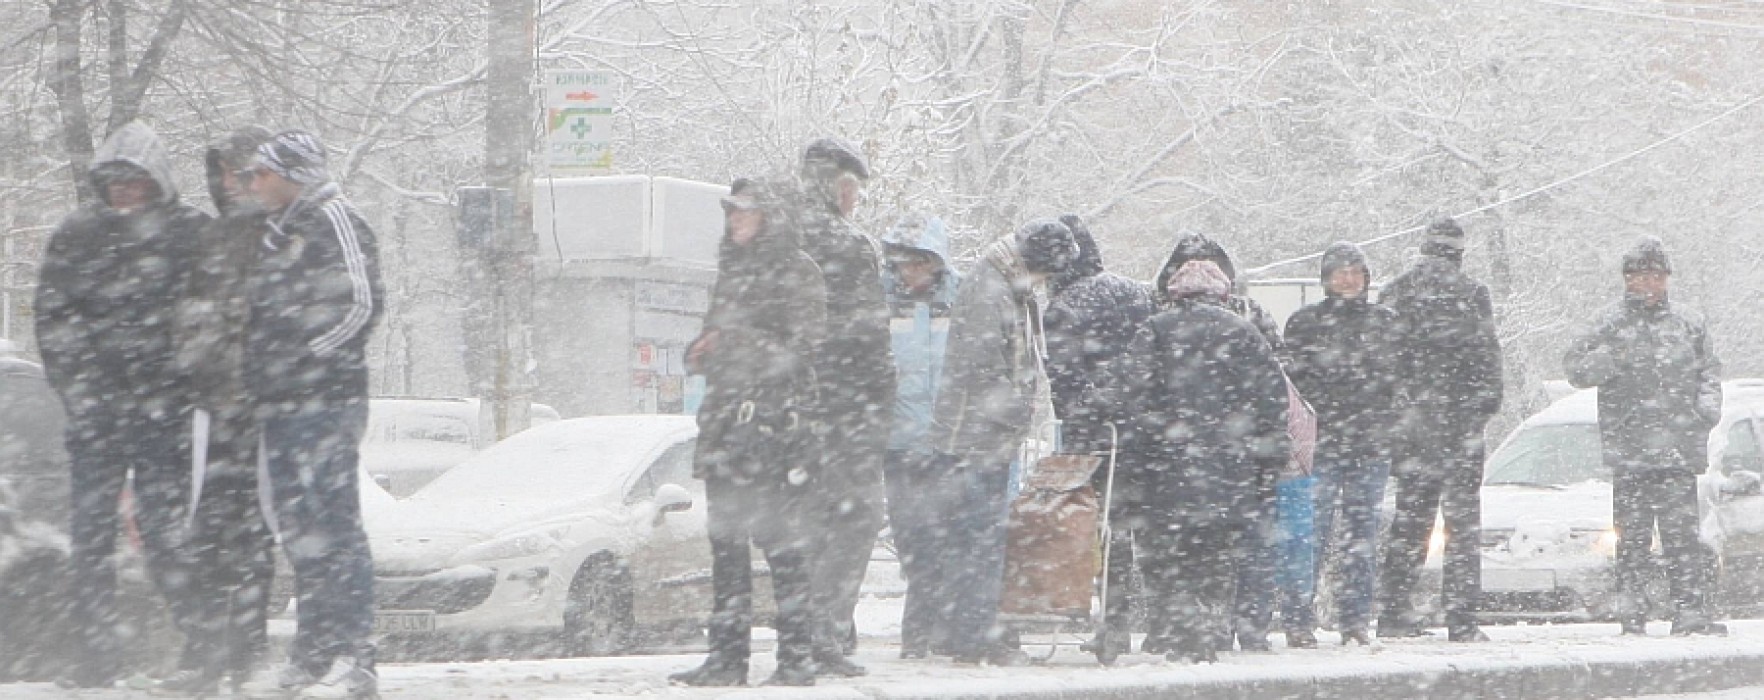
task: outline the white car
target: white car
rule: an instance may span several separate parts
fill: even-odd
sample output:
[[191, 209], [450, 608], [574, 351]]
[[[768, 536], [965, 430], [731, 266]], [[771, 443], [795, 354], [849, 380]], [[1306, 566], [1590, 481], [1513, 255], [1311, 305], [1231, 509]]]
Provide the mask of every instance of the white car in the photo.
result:
[[[1595, 388], [1570, 394], [1524, 421], [1487, 460], [1482, 494], [1483, 619], [1513, 618], [1574, 620], [1611, 618], [1612, 573], [1617, 537], [1613, 527], [1611, 476], [1601, 454]], [[1759, 475], [1764, 468], [1764, 380], [1741, 380], [1724, 383], [1724, 414], [1709, 439], [1709, 468], [1699, 476], [1700, 536], [1720, 561], [1720, 600], [1731, 605], [1760, 603], [1758, 573], [1764, 560], [1764, 499], [1759, 490]], [[1671, 607], [1661, 574], [1649, 595], [1656, 614], [1665, 614]]]
[[[487, 405], [477, 398], [370, 397], [368, 418], [361, 446], [361, 461], [376, 484], [396, 497], [406, 497], [444, 472], [465, 461], [495, 441]], [[543, 404], [531, 404], [531, 424], [539, 425], [560, 420], [557, 410]]]
[[377, 625], [382, 631], [409, 635], [561, 634], [571, 654], [601, 654], [621, 651], [636, 643], [636, 630], [675, 626], [698, 632], [711, 606], [710, 561], [702, 483], [690, 475], [697, 426], [691, 417], [646, 415], [575, 418], [532, 428], [490, 447], [398, 503], [387, 518], [369, 528], [376, 569]]

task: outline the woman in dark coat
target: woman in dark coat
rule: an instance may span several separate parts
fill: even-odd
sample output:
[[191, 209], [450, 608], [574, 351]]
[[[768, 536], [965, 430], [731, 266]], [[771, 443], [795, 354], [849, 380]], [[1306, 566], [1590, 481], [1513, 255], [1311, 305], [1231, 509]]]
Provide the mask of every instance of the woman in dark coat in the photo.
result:
[[807, 436], [806, 421], [800, 421], [797, 410], [811, 402], [815, 388], [813, 349], [825, 322], [825, 292], [819, 267], [800, 249], [800, 234], [790, 215], [789, 189], [780, 181], [738, 180], [723, 201], [727, 229], [719, 251], [719, 273], [702, 333], [688, 349], [688, 369], [706, 376], [706, 394], [698, 414], [699, 434], [694, 471], [706, 484], [708, 527], [713, 559], [714, 608], [709, 624], [710, 654], [701, 667], [669, 676], [672, 681], [695, 686], [736, 686], [746, 684], [752, 622], [750, 545], [765, 551], [777, 607], [778, 669], [767, 684], [813, 685], [815, 668], [811, 658], [811, 603], [808, 561], [809, 528], [803, 525], [812, 462], [799, 446]]
[[1139, 421], [1136, 431], [1155, 460], [1146, 476], [1152, 510], [1148, 536], [1147, 579], [1159, 609], [1151, 611], [1156, 626], [1170, 629], [1170, 660], [1213, 661], [1220, 640], [1227, 638], [1238, 559], [1233, 550], [1263, 515], [1262, 495], [1270, 490], [1289, 457], [1286, 416], [1287, 390], [1277, 359], [1255, 326], [1224, 307], [1230, 292], [1230, 281], [1214, 262], [1190, 261], [1166, 278], [1168, 308], [1150, 320], [1134, 340], [1127, 366], [1131, 406]]

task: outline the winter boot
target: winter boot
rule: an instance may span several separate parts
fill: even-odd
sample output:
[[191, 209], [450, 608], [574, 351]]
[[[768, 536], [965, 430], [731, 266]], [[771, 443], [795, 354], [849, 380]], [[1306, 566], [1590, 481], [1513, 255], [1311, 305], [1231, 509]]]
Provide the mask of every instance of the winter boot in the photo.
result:
[[1489, 637], [1475, 624], [1454, 626], [1448, 630], [1448, 641], [1460, 643], [1477, 643], [1490, 641]]
[[339, 657], [333, 661], [331, 668], [317, 683], [307, 686], [297, 697], [304, 699], [347, 700], [376, 700], [379, 696], [377, 690], [377, 674], [371, 667], [352, 657]]
[[747, 682], [748, 664], [746, 660], [737, 660], [712, 654], [700, 666], [690, 670], [672, 674], [667, 677], [670, 682], [693, 687], [730, 687], [745, 686]]
[[816, 668], [813, 662], [805, 658], [786, 661], [781, 659], [779, 666], [772, 675], [761, 684], [766, 686], [801, 687], [815, 685], [816, 675]]
[[824, 654], [816, 654], [814, 661], [816, 675], [831, 677], [859, 677], [867, 675], [867, 670], [841, 654], [828, 655]]
[[177, 671], [166, 677], [157, 681], [149, 691], [152, 695], [170, 697], [190, 697], [203, 698], [218, 695], [220, 688], [221, 674], [209, 670], [192, 668]]
[[[1344, 629], [1341, 633], [1341, 643], [1344, 647], [1350, 644], [1357, 644], [1360, 646], [1372, 646], [1372, 638], [1367, 629], [1363, 627]], [[1385, 636], [1381, 630], [1379, 635], [1381, 638]]]

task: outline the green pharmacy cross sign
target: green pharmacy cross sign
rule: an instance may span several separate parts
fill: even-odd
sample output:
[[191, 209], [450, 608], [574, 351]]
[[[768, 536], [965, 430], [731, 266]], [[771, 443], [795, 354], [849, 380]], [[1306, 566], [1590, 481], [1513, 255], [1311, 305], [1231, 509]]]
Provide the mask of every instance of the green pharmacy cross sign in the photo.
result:
[[546, 163], [554, 173], [559, 171], [609, 170], [612, 162], [613, 119], [615, 115], [615, 76], [608, 71], [555, 70], [546, 72]]

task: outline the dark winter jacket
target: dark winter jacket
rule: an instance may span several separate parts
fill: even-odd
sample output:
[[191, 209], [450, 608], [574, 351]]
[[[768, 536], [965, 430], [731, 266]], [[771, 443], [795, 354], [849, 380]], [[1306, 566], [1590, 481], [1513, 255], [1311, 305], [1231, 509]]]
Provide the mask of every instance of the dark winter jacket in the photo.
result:
[[935, 403], [931, 433], [933, 450], [955, 456], [1005, 456], [1030, 433], [1040, 373], [1037, 355], [1041, 341], [1040, 313], [1027, 272], [1016, 252], [1013, 236], [1007, 236], [989, 245], [982, 256], [966, 272], [953, 309], [940, 389]]
[[1067, 222], [1078, 245], [1078, 257], [1067, 273], [1055, 278], [1043, 320], [1047, 349], [1046, 368], [1056, 415], [1062, 422], [1062, 450], [1077, 453], [1106, 451], [1109, 447], [1108, 423], [1121, 423], [1127, 416], [1121, 409], [1122, 387], [1116, 386], [1114, 367], [1126, 353], [1143, 323], [1157, 312], [1156, 301], [1142, 283], [1103, 270], [1100, 252], [1089, 230], [1074, 218]]
[[[1318, 415], [1319, 452], [1323, 457], [1356, 458], [1388, 456], [1388, 433], [1395, 421], [1393, 406], [1396, 375], [1394, 331], [1398, 317], [1394, 311], [1368, 300], [1369, 290], [1356, 297], [1344, 298], [1326, 291], [1326, 299], [1298, 310], [1288, 319], [1285, 334], [1288, 375]], [[1357, 265], [1372, 278], [1363, 253], [1352, 243], [1337, 243], [1324, 253], [1322, 276], [1327, 290], [1327, 280], [1336, 268]]]
[[814, 402], [817, 387], [814, 353], [826, 326], [825, 289], [821, 271], [801, 248], [801, 235], [783, 185], [775, 180], [752, 183], [752, 194], [767, 218], [762, 231], [746, 245], [738, 245], [725, 235], [719, 251], [719, 270], [700, 338], [693, 346], [706, 346], [692, 369], [706, 376], [706, 393], [697, 416], [700, 432], [694, 470], [699, 478], [744, 480], [763, 477], [773, 483], [804, 462], [799, 454], [790, 452], [790, 438], [807, 434], [799, 411]]
[[891, 404], [896, 382], [889, 330], [889, 310], [884, 294], [880, 245], [833, 209], [810, 203], [803, 218], [803, 248], [821, 269], [826, 289], [826, 318], [828, 324], [816, 353], [817, 369], [829, 391], [825, 398], [836, 402], [825, 409], [834, 414], [845, 414], [859, 407], [840, 404], [839, 399], [880, 403], [885, 406]]
[[337, 183], [308, 186], [299, 199], [267, 218], [268, 228], [250, 286], [251, 316], [246, 342], [245, 372], [252, 397], [264, 404], [325, 400], [364, 399], [368, 392], [367, 345], [369, 334], [383, 309], [376, 241], [372, 230], [343, 195]]
[[1703, 318], [1696, 312], [1664, 302], [1650, 307], [1638, 299], [1628, 298], [1600, 313], [1589, 332], [1573, 340], [1563, 360], [1568, 379], [1575, 387], [1598, 387], [1598, 410], [1604, 459], [1615, 473], [1661, 470], [1700, 472], [1707, 466], [1706, 440], [1721, 417], [1723, 396], [1719, 378], [1721, 366]]
[[950, 312], [960, 286], [960, 276], [950, 264], [948, 253], [948, 230], [941, 220], [934, 217], [916, 221], [904, 221], [889, 231], [884, 240], [885, 246], [920, 252], [934, 256], [944, 268], [935, 287], [923, 297], [910, 297], [903, 291], [891, 271], [884, 274], [885, 293], [890, 307], [892, 347], [898, 378], [893, 418], [888, 444], [888, 449], [926, 453], [932, 451], [928, 439], [932, 412], [941, 379], [950, 323]]
[[95, 153], [91, 170], [120, 161], [144, 169], [159, 187], [159, 198], [150, 208], [124, 215], [108, 207], [102, 183], [94, 181], [99, 196], [64, 219], [51, 237], [41, 265], [35, 301], [35, 331], [46, 375], [71, 411], [78, 412], [87, 401], [110, 403], [128, 400], [156, 410], [177, 410], [190, 401], [174, 363], [174, 315], [198, 251], [198, 233], [210, 217], [180, 201], [164, 148], [156, 134], [138, 122], [129, 123], [110, 136]]
[[272, 135], [260, 127], [245, 127], [210, 146], [205, 154], [209, 192], [219, 216], [202, 229], [199, 238], [200, 253], [190, 275], [186, 295], [179, 307], [177, 321], [178, 367], [189, 378], [199, 407], [236, 418], [252, 415], [243, 373], [245, 335], [250, 318], [250, 281], [268, 231], [267, 214], [254, 200], [234, 200], [223, 185], [223, 173], [249, 161], [256, 147]]
[[1234, 262], [1224, 247], [1206, 235], [1195, 232], [1184, 232], [1179, 235], [1174, 249], [1161, 268], [1151, 291], [1154, 297], [1162, 299], [1171, 276], [1187, 262], [1198, 259], [1213, 260], [1233, 283], [1233, 293], [1224, 305], [1226, 309], [1251, 322], [1279, 356], [1283, 350], [1283, 343], [1278, 324], [1270, 314], [1254, 300], [1240, 293], [1237, 287], [1238, 279]]
[[[1500, 408], [1503, 396], [1502, 359], [1488, 288], [1461, 272], [1461, 262], [1448, 252], [1430, 248], [1418, 262], [1382, 288], [1380, 303], [1397, 312], [1397, 408], [1408, 416], [1425, 416], [1418, 424], [1455, 424], [1476, 433]], [[1412, 434], [1399, 436], [1402, 440], [1425, 437]]]
[[1286, 417], [1288, 403], [1286, 385], [1274, 353], [1252, 324], [1213, 302], [1192, 298], [1171, 301], [1138, 332], [1123, 371], [1132, 381], [1128, 407], [1135, 416], [1142, 442], [1135, 450], [1153, 456], [1145, 479], [1151, 492], [1148, 498], [1178, 524], [1228, 523], [1241, 526], [1258, 517], [1277, 477], [1286, 468], [1289, 452]]

